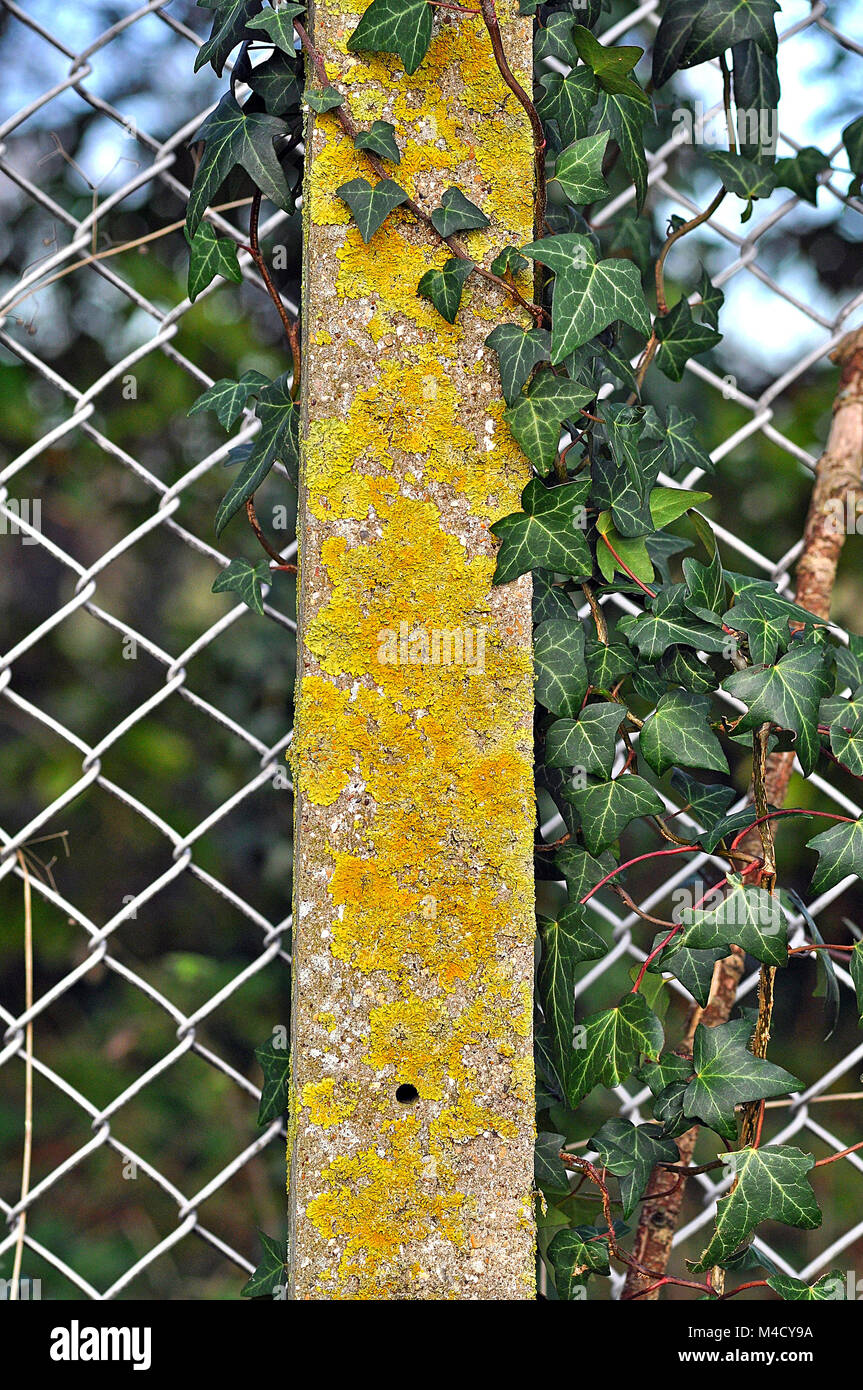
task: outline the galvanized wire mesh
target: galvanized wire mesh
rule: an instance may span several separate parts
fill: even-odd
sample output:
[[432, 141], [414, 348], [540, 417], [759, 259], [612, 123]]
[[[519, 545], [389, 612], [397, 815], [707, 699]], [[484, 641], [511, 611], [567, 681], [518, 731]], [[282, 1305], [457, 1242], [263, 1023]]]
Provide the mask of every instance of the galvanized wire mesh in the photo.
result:
[[[8, 1232], [0, 1242], [0, 1259], [14, 1247], [21, 1215], [62, 1206], [65, 1181], [97, 1150], [114, 1151], [120, 1164], [133, 1162], [156, 1194], [175, 1206], [174, 1224], [100, 1288], [28, 1230], [25, 1245], [85, 1296], [100, 1300], [141, 1290], [141, 1276], [169, 1254], [181, 1265], [190, 1243], [203, 1240], [238, 1275], [253, 1268], [252, 1241], [241, 1251], [208, 1226], [208, 1202], [284, 1135], [280, 1122], [254, 1133], [256, 1086], [209, 1042], [208, 1028], [254, 976], [285, 969], [290, 916], [269, 916], [204, 863], [207, 838], [224, 822], [240, 826], [253, 798], [273, 782], [291, 738], [288, 728], [273, 742], [262, 741], [231, 714], [230, 683], [203, 691], [195, 683], [196, 661], [235, 627], [260, 622], [239, 602], [175, 652], [131, 622], [121, 603], [105, 606], [100, 592], [108, 566], [141, 546], [147, 565], [183, 546], [211, 564], [213, 576], [229, 559], [201, 524], [188, 525], [183, 510], [233, 446], [256, 429], [250, 417], [239, 433], [169, 482], [118, 442], [122, 405], [101, 411], [107, 392], [148, 358], [158, 358], [205, 389], [212, 377], [175, 343], [190, 301], [166, 304], [141, 292], [114, 257], [101, 254], [114, 217], [154, 187], [172, 194], [180, 220], [189, 187], [177, 173], [180, 153], [212, 103], [192, 113], [166, 138], [156, 138], [104, 93], [100, 74], [131, 27], [170, 33], [171, 51], [180, 50], [191, 93], [193, 48], [202, 41], [167, 0], [125, 7], [78, 51], [79, 26], [60, 13], [4, 1], [11, 45], [25, 31], [44, 59], [46, 75], [37, 93], [0, 125], [0, 171], [55, 230], [49, 251], [18, 268], [0, 300], [0, 343], [40, 389], [49, 426], [0, 471], [0, 544], [14, 567], [22, 539], [41, 549], [65, 575], [67, 599], [29, 623], [25, 595], [18, 616], [21, 634], [0, 658], [0, 699], [22, 739], [57, 739], [80, 758], [80, 774], [58, 792], [54, 787], [25, 826], [0, 825], [0, 877], [24, 878], [20, 850], [62, 826], [65, 810], [84, 795], [113, 797], [165, 842], [169, 866], [128, 894], [119, 910], [98, 921], [37, 875], [31, 882], [42, 908], [66, 920], [67, 966], [28, 1011], [0, 1004], [3, 1027], [0, 1069], [24, 1067], [27, 1024], [35, 1024], [35, 1072], [80, 1111], [93, 1133], [36, 1179], [23, 1203], [15, 1198], [15, 1173], [7, 1168], [0, 1192]], [[799, 469], [811, 472], [817, 460], [776, 423], [783, 398], [857, 322], [863, 295], [822, 307], [765, 267], [763, 252], [800, 205], [791, 194], [774, 197], [743, 229], [724, 208], [710, 220], [708, 238], [725, 259], [714, 280], [727, 289], [744, 280], [783, 311], [802, 316], [796, 341], [806, 343], [791, 362], [777, 348], [769, 314], [748, 329], [780, 368], [756, 397], [731, 377], [691, 360], [685, 382], [692, 392], [718, 392], [738, 405], [746, 418], [712, 453], [717, 465], [756, 435], [787, 453]], [[120, 1093], [97, 1103], [40, 1056], [40, 1028], [49, 1027], [53, 1011], [92, 971], [111, 971], [171, 1021], [177, 1042]], [[189, 1170], [183, 1190], [160, 1170], [158, 1157], [133, 1149], [124, 1137], [124, 1112], [147, 1087], [156, 1091], [187, 1053], [226, 1077], [242, 1101], [250, 1138], [214, 1175]], [[243, 964], [190, 1012], [125, 959], [117, 932], [170, 888], [179, 911], [197, 909], [202, 891], [216, 895], [251, 924], [258, 940]], [[135, 642], [162, 673], [151, 696], [129, 707], [97, 740], [81, 738], [72, 717], [50, 698], [28, 696], [27, 657], [79, 614], [107, 627], [117, 643]], [[105, 770], [110, 751], [152, 714], [169, 708], [175, 720], [214, 725], [246, 758], [243, 783], [215, 805], [185, 806], [181, 830]], [[82, 387], [57, 372], [29, 329], [24, 296], [84, 259], [74, 274], [92, 278], [97, 292], [123, 295], [137, 311], [137, 340], [119, 342], [108, 369]], [[85, 438], [142, 500], [142, 519], [95, 555], [68, 545], [60, 516], [27, 514], [28, 472], [58, 444]], [[80, 102], [131, 134], [136, 164], [85, 212], [48, 195], [40, 167], [26, 166], [29, 131], [50, 126], [55, 103], [68, 112], [68, 102]], [[826, 1051], [819, 1078], [787, 1107], [784, 1124], [770, 1138], [839, 1153], [856, 1137], [834, 1132], [817, 1100], [837, 1087], [854, 1091], [863, 1044], [841, 1053]], [[848, 1156], [857, 1198], [811, 1239], [796, 1266], [762, 1242], [782, 1269], [809, 1278], [848, 1258], [863, 1234], [859, 1213], [863, 1158]], [[800, 542], [777, 555], [745, 543], [717, 516], [712, 517], [728, 563], [774, 580], [788, 593]], [[644, 960], [636, 914], [618, 915], [594, 901], [591, 908], [613, 933], [614, 951], [587, 972], [580, 986], [582, 1008], [589, 1009], [594, 986], [623, 960]], [[829, 4], [786, 6], [782, 48], [819, 38], [859, 57], [862, 46], [837, 27]], [[691, 213], [696, 204], [670, 181], [676, 136], [650, 156], [651, 197], [671, 212]], [[696, 1180], [702, 1201], [677, 1238], [685, 1243], [709, 1223], [723, 1185], [707, 1173]], [[649, 910], [702, 867], [708, 879], [718, 861], [702, 855], [652, 889], [640, 905]], [[605, 33], [608, 40], [623, 37], [637, 26], [658, 25], [658, 0], [647, 0]], [[618, 1089], [622, 1114], [647, 1119], [646, 1091], [633, 1084]], [[817, 774], [810, 783], [831, 807], [858, 816], [860, 808]], [[266, 618], [288, 638], [294, 620], [271, 593]], [[843, 883], [807, 905], [814, 918], [850, 891]], [[828, 173], [822, 197], [863, 210]], [[244, 244], [240, 213], [218, 215], [219, 230]], [[633, 197], [629, 191], [602, 210], [604, 222]], [[801, 147], [792, 125], [779, 150], [791, 154]], [[742, 982], [741, 999], [749, 1000], [758, 978], [753, 972]], [[285, 220], [275, 212], [261, 231], [270, 236]], [[135, 883], [135, 845], [130, 843], [127, 871]], [[262, 1039], [259, 1023], [248, 1037], [249, 1050]], [[852, 989], [849, 975], [837, 968], [843, 992]], [[252, 280], [247, 252], [240, 252], [242, 271]], [[284, 666], [285, 707], [293, 679]], [[696, 471], [681, 482], [691, 488], [702, 476]], [[218, 280], [205, 294], [226, 293]]]

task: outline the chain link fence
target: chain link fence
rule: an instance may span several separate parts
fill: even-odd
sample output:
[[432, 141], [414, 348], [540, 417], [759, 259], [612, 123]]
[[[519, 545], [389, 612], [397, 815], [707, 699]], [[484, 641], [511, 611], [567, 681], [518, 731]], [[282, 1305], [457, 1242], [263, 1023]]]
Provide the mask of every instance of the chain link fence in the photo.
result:
[[[1, 1], [10, 69], [0, 130], [0, 190], [9, 232], [0, 335], [10, 447], [0, 470], [0, 581], [6, 614], [0, 662], [2, 955], [0, 1141], [2, 1148], [0, 1274], [7, 1275], [26, 1214], [24, 1274], [41, 1279], [43, 1297], [232, 1297], [255, 1263], [254, 1224], [282, 1230], [283, 1124], [255, 1130], [258, 1090], [251, 1052], [276, 1023], [287, 1023], [291, 799], [285, 771], [295, 650], [293, 597], [284, 586], [267, 594], [265, 622], [209, 588], [231, 554], [211, 539], [226, 453], [256, 429], [250, 417], [228, 442], [185, 420], [189, 404], [214, 378], [280, 358], [247, 251], [239, 252], [246, 286], [211, 285], [192, 307], [184, 294], [182, 221], [192, 167], [187, 144], [216, 97], [213, 85], [191, 72], [203, 16], [181, 0], [57, 7]], [[817, 214], [790, 194], [776, 194], [741, 228], [731, 200], [711, 220], [698, 244], [737, 324], [716, 362], [689, 361], [683, 401], [709, 424], [717, 501], [711, 513], [727, 565], [773, 579], [789, 593], [812, 471], [826, 433], [834, 380], [824, 361], [845, 332], [859, 323], [863, 292], [836, 271], [832, 288], [814, 283], [799, 249], [845, 204], [853, 218], [863, 212], [841, 175], [824, 173]], [[837, 966], [846, 1019], [828, 1042], [806, 1042], [803, 1075], [818, 1077], [799, 1095], [768, 1110], [767, 1138], [836, 1153], [855, 1141], [862, 1045], [855, 1036], [850, 976]], [[863, 1256], [862, 1158], [855, 1154], [827, 1169], [822, 1230], [759, 1243], [781, 1269], [807, 1279]], [[782, 9], [782, 72], [857, 62], [863, 49], [841, 26], [841, 5], [791, 3]], [[580, 981], [582, 1009], [602, 1007], [607, 989], [645, 955], [639, 918], [590, 903], [613, 936], [614, 949]], [[696, 211], [683, 125], [650, 155], [651, 204], [660, 216]], [[761, 483], [766, 458], [789, 499], [793, 534], [756, 516], [735, 531], [723, 524]], [[692, 1255], [724, 1187], [708, 1173], [690, 1182], [680, 1249]], [[29, 1024], [33, 1026], [34, 1168], [26, 1198], [18, 1195]], [[637, 897], [648, 912], [695, 875], [720, 878], [720, 861], [703, 855]], [[814, 142], [802, 75], [780, 139], [780, 154]], [[36, 990], [32, 1007], [23, 1006], [23, 886], [32, 885]], [[604, 38], [649, 38], [658, 23], [658, 0], [647, 0], [611, 25]], [[842, 884], [807, 904], [821, 924], [854, 918], [851, 886]], [[860, 815], [850, 790], [812, 775], [806, 802]], [[220, 231], [244, 246], [242, 195], [215, 216]], [[690, 132], [696, 142], [721, 110], [719, 69], [715, 102], [702, 95]], [[621, 1114], [644, 1120], [647, 1089], [617, 1088]], [[295, 220], [274, 212], [261, 235], [296, 243]], [[850, 614], [862, 595], [850, 573], [842, 600]], [[633, 199], [628, 190], [601, 211], [599, 225]], [[814, 1011], [794, 995], [787, 1024]], [[751, 1002], [758, 974], [744, 977], [740, 1001]]]

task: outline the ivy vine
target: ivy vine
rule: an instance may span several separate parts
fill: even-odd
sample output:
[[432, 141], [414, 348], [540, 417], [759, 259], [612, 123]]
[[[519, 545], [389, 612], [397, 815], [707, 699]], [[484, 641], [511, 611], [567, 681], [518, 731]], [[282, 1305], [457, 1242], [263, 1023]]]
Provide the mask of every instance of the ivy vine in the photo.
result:
[[[712, 469], [691, 415], [674, 403], [663, 414], [641, 398], [650, 368], [679, 383], [687, 362], [717, 346], [723, 295], [706, 274], [670, 305], [666, 266], [677, 242], [709, 219], [731, 193], [744, 201], [742, 220], [779, 186], [814, 204], [822, 181], [842, 173], [814, 146], [782, 159], [757, 132], [738, 139], [740, 112], [774, 110], [779, 99], [775, 0], [667, 0], [655, 39], [650, 82], [639, 77], [644, 50], [596, 37], [607, 0], [572, 6], [520, 0], [519, 14], [535, 16], [536, 90], [526, 93], [508, 65], [494, 0], [371, 0], [349, 40], [351, 51], [394, 53], [409, 74], [420, 73], [440, 4], [485, 30], [503, 80], [524, 108], [533, 133], [536, 238], [522, 247], [500, 246], [485, 266], [471, 257], [459, 237], [489, 221], [457, 186], [428, 214], [398, 182], [399, 132], [386, 120], [362, 128], [310, 37], [302, 5], [254, 0], [200, 0], [212, 14], [212, 33], [197, 57], [220, 74], [235, 49], [229, 89], [195, 136], [203, 147], [187, 209], [191, 300], [217, 276], [238, 281], [237, 243], [219, 234], [208, 212], [227, 178], [240, 168], [253, 185], [247, 250], [284, 326], [291, 367], [274, 382], [255, 372], [214, 384], [192, 409], [212, 411], [227, 430], [256, 416], [261, 429], [228, 456], [236, 472], [215, 517], [218, 533], [244, 509], [268, 559], [232, 561], [215, 583], [262, 613], [264, 591], [280, 570], [293, 570], [265, 536], [255, 513], [254, 494], [277, 463], [297, 481], [301, 363], [298, 325], [285, 310], [259, 245], [261, 199], [293, 212], [300, 191], [305, 112], [335, 123], [363, 156], [368, 171], [338, 188], [365, 242], [401, 207], [451, 256], [415, 286], [449, 323], [456, 321], [466, 283], [476, 276], [496, 286], [527, 320], [496, 325], [485, 341], [497, 357], [507, 424], [534, 470], [517, 511], [492, 526], [499, 543], [495, 583], [534, 574], [538, 784], [553, 798], [566, 831], [555, 843], [537, 842], [538, 877], [566, 880], [567, 904], [555, 919], [540, 918], [536, 1038], [540, 1125], [536, 1179], [555, 1234], [544, 1249], [558, 1299], [582, 1297], [586, 1279], [608, 1274], [613, 1263], [642, 1277], [641, 1290], [672, 1282], [709, 1298], [725, 1297], [725, 1272], [743, 1273], [742, 1289], [765, 1283], [783, 1299], [839, 1297], [828, 1276], [809, 1287], [778, 1272], [751, 1237], [765, 1219], [810, 1229], [820, 1223], [815, 1156], [789, 1145], [760, 1145], [765, 1102], [806, 1084], [766, 1059], [775, 971], [816, 956], [835, 1000], [834, 957], [849, 966], [863, 1010], [863, 943], [825, 944], [800, 899], [782, 887], [773, 830], [779, 817], [814, 817], [812, 891], [821, 893], [863, 869], [863, 820], [768, 803], [765, 776], [771, 751], [793, 749], [807, 775], [829, 759], [863, 777], [863, 637], [840, 645], [827, 624], [764, 581], [727, 569], [701, 506], [710, 495], [679, 485], [682, 475]], [[681, 70], [719, 63], [729, 149], [701, 156], [719, 186], [706, 207], [686, 220], [672, 216], [662, 245], [653, 244], [645, 147], [657, 93]], [[675, 1186], [694, 1174], [723, 1166], [730, 1182], [706, 1245], [686, 1280], [644, 1267], [626, 1244], [627, 1226], [657, 1169]], [[611, 949], [587, 913], [598, 893], [615, 894], [643, 919], [646, 957], [621, 1001], [585, 1018], [575, 1011], [578, 969]], [[761, 964], [760, 1007], [666, 1041], [659, 1002], [664, 975], [673, 975], [706, 1008], [716, 963], [742, 951]], [[726, 875], [670, 921], [642, 911], [624, 886], [635, 863], [705, 851], [725, 861]], [[594, 1088], [620, 1085], [634, 1074], [652, 1092], [653, 1121], [606, 1120], [579, 1157], [564, 1138], [574, 1111]], [[286, 1098], [285, 1054], [266, 1046], [257, 1052], [267, 1075], [261, 1119], [277, 1115]], [[728, 1152], [698, 1169], [683, 1161], [676, 1140], [695, 1125], [712, 1130]], [[573, 1226], [566, 1215], [574, 1175], [597, 1188], [602, 1221]], [[728, 752], [751, 749], [754, 797], [731, 815], [732, 788]], [[276, 1244], [265, 1237], [265, 1261], [245, 1291], [261, 1295], [283, 1287], [283, 1263]], [[863, 179], [863, 115], [842, 132], [853, 194]], [[605, 220], [595, 216], [614, 190], [632, 185], [635, 201]], [[662, 843], [629, 858], [620, 845], [645, 825]], [[631, 611], [611, 624], [608, 597], [624, 595]], [[803, 919], [806, 941], [790, 949], [788, 923]], [[685, 809], [668, 813], [663, 778]], [[524, 287], [527, 263], [536, 267], [532, 298]]]

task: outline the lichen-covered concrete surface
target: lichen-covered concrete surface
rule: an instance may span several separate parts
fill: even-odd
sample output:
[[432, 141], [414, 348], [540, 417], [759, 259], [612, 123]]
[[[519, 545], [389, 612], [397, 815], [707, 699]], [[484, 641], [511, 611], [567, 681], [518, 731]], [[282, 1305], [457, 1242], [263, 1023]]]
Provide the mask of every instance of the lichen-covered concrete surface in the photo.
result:
[[[514, 317], [503, 293], [472, 278], [452, 327], [415, 293], [421, 274], [450, 255], [403, 209], [390, 216], [366, 247], [335, 190], [344, 180], [375, 176], [330, 113], [311, 120], [305, 200], [304, 449], [301, 500], [301, 634], [295, 774], [298, 786], [291, 1143], [289, 1171], [291, 1291], [296, 1299], [523, 1299], [533, 1297], [531, 986], [533, 961], [530, 580], [493, 590], [494, 546], [488, 523], [516, 509], [529, 469], [504, 425], [495, 356], [482, 342], [495, 324]], [[500, 79], [481, 19], [438, 9], [430, 53], [412, 78], [395, 58], [346, 52], [361, 11], [333, 1], [314, 8], [313, 32], [330, 74], [363, 126], [380, 117], [394, 123], [403, 160], [391, 173], [429, 212], [453, 183], [488, 214], [491, 225], [462, 239], [472, 257], [487, 265], [497, 249], [532, 237], [532, 151], [526, 115]], [[515, 19], [515, 0], [507, 0], [500, 13], [513, 68], [525, 85], [530, 81], [530, 21]], [[461, 663], [445, 664], [446, 636], [466, 644]], [[397, 1098], [402, 1087], [415, 1088], [413, 1104]]]

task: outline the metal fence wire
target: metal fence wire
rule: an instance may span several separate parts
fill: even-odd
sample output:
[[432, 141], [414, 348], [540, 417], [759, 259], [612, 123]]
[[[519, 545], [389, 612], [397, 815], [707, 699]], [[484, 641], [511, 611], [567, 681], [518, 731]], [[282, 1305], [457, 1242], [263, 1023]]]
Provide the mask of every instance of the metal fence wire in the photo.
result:
[[[156, 197], [165, 222], [182, 220], [191, 168], [187, 144], [213, 103], [214, 87], [191, 71], [208, 17], [180, 0], [59, 7], [2, 0], [8, 66], [26, 58], [27, 80], [4, 82], [4, 99], [25, 97], [0, 125], [0, 196], [10, 217], [28, 216], [43, 234], [6, 270], [0, 304], [3, 362], [15, 366], [36, 407], [25, 423], [32, 437], [0, 470], [0, 572], [15, 581], [27, 545], [54, 577], [50, 606], [22, 584], [11, 603], [13, 639], [0, 658], [0, 710], [17, 744], [75, 771], [71, 777], [40, 776], [28, 791], [38, 802], [26, 824], [0, 824], [0, 877], [11, 887], [2, 938], [16, 943], [9, 997], [1, 1003], [0, 1070], [14, 1082], [1, 1112], [11, 1133], [0, 1180], [0, 1203], [8, 1231], [0, 1241], [0, 1273], [8, 1274], [22, 1214], [26, 1211], [25, 1256], [43, 1274], [43, 1297], [156, 1297], [168, 1264], [181, 1284], [206, 1244], [206, 1269], [229, 1297], [255, 1265], [253, 1219], [226, 1222], [226, 1208], [245, 1209], [268, 1153], [281, 1159], [283, 1123], [256, 1130], [257, 1072], [221, 1043], [220, 1020], [232, 1016], [248, 1056], [272, 1025], [246, 1003], [269, 976], [273, 999], [287, 996], [288, 879], [260, 894], [248, 872], [237, 882], [212, 847], [223, 830], [242, 837], [251, 863], [290, 828], [289, 798], [280, 799], [277, 824], [255, 810], [274, 784], [285, 791], [286, 726], [259, 738], [238, 701], [236, 683], [257, 677], [221, 664], [218, 681], [197, 679], [262, 621], [240, 603], [208, 608], [194, 635], [171, 649], [172, 626], [154, 632], [143, 623], [135, 585], [111, 585], [109, 569], [139, 556], [137, 582], [189, 552], [204, 592], [230, 555], [212, 542], [211, 505], [227, 451], [254, 431], [254, 422], [167, 479], [127, 417], [141, 405], [122, 388], [150, 365], [158, 383], [186, 379], [189, 400], [212, 383], [212, 355], [200, 337], [182, 335], [189, 304], [179, 277], [154, 279], [149, 293], [112, 248], [129, 236], [124, 217]], [[863, 293], [827, 307], [770, 257], [801, 201], [784, 193], [759, 206], [745, 226], [725, 207], [709, 221], [717, 285], [759, 295], [735, 378], [690, 359], [684, 384], [689, 396], [716, 394], [735, 405], [740, 422], [711, 452], [716, 464], [758, 443], [778, 451], [805, 477], [818, 461], [782, 428], [784, 399], [858, 321]], [[63, 1061], [69, 1001], [90, 980], [112, 978], [174, 1036], [117, 1094], [108, 1060], [98, 1080]], [[219, 1104], [232, 1103], [239, 1118], [229, 1154], [171, 1165], [138, 1122], [131, 1134], [125, 1122], [147, 1092], [155, 1107], [170, 1104], [171, 1075], [190, 1057], [217, 1075]], [[82, 855], [89, 878], [129, 881], [121, 907], [98, 916], [89, 905], [108, 900], [97, 891], [66, 897], [62, 865], [54, 878], [27, 868], [21, 851], [48, 846], [80, 805], [110, 801], [127, 830], [121, 864]], [[172, 919], [230, 912], [242, 923], [238, 950], [223, 959], [220, 932], [198, 935], [195, 951], [213, 968], [195, 1002], [129, 949], [129, 931], [147, 910], [169, 900]], [[818, 1102], [857, 1090], [863, 1047], [846, 1030], [840, 1047], [825, 1043], [817, 1080], [789, 1102], [769, 1140], [838, 1153], [856, 1137], [834, 1131], [861, 1111]], [[235, 784], [218, 783], [216, 797], [173, 786], [169, 763], [145, 781], [147, 797], [124, 763], [116, 776], [112, 757], [156, 715], [189, 736], [204, 760], [229, 748]], [[797, 1245], [794, 1261], [762, 1239], [759, 1243], [781, 1269], [807, 1279], [852, 1262], [863, 1235], [863, 1157], [854, 1153], [828, 1171], [843, 1169], [842, 1200], [826, 1207], [824, 1226]], [[154, 1216], [98, 1279], [83, 1257], [88, 1230], [68, 1231], [59, 1221], [72, 1186], [96, 1184], [89, 1210], [109, 1210], [130, 1170], [138, 1180], [137, 1202]], [[107, 334], [107, 367], [82, 385], [75, 376], [87, 357], [61, 356], [47, 314], [33, 309], [79, 262], [87, 293], [65, 338], [92, 333], [102, 300], [126, 305], [125, 332]], [[119, 126], [127, 154], [96, 189], [52, 181], [50, 133], [86, 116]], [[80, 507], [98, 514], [108, 490], [127, 498], [126, 525], [87, 530], [68, 524], [66, 494], [45, 485], [45, 466], [58, 452], [81, 446], [100, 469], [77, 480]], [[818, 44], [856, 60], [863, 47], [839, 28], [834, 5], [784, 4], [780, 45], [799, 46], [804, 70]], [[76, 711], [52, 685], [67, 628], [85, 653], [93, 627], [92, 733], [82, 737]], [[579, 989], [584, 1010], [612, 967], [644, 960], [636, 914], [617, 914], [592, 899], [591, 908], [614, 933], [611, 954], [586, 972]], [[800, 541], [776, 555], [745, 541], [712, 516], [728, 564], [774, 580], [788, 593]], [[105, 644], [140, 652], [156, 672], [147, 697], [118, 707], [103, 694], [117, 670]], [[30, 1023], [36, 1084], [36, 1161], [29, 1193], [19, 1201], [22, 1082]], [[281, 682], [281, 710], [288, 709], [295, 626], [283, 591], [271, 590], [265, 608]], [[672, 180], [679, 130], [649, 157], [652, 204], [685, 215], [697, 206]], [[21, 887], [26, 873], [34, 894], [36, 993], [31, 1009], [20, 1008]], [[728, 1179], [696, 1178], [699, 1202], [676, 1238], [692, 1254]], [[658, 27], [658, 0], [647, 0], [605, 30], [606, 42]], [[640, 904], [647, 911], [700, 869], [714, 876], [706, 854], [653, 888]], [[61, 1143], [39, 1150], [40, 1105], [68, 1113]], [[852, 915], [849, 879], [807, 904], [816, 922], [829, 907]], [[811, 794], [850, 816], [862, 809], [820, 776], [810, 777]], [[792, 101], [781, 108], [791, 128], [780, 132], [780, 153], [793, 154], [808, 142], [793, 124], [806, 114]], [[648, 1092], [634, 1081], [617, 1089], [621, 1113], [639, 1121]], [[820, 198], [863, 211], [840, 177], [826, 172]], [[217, 280], [197, 302], [223, 302], [227, 324], [235, 288]], [[156, 424], [163, 435], [177, 428], [167, 383]], [[225, 211], [217, 226], [243, 245], [242, 212]], [[747, 395], [745, 356], [754, 351], [760, 394]], [[40, 962], [40, 933], [53, 923], [50, 969]], [[775, 347], [779, 336], [803, 345], [792, 361]], [[180, 107], [182, 122], [166, 136], [148, 134], [148, 123], [161, 131]], [[288, 219], [276, 211], [261, 232], [271, 239]], [[602, 210], [601, 222], [632, 200], [631, 189]], [[757, 973], [744, 977], [740, 1000], [751, 1003]], [[822, 409], [828, 415], [833, 377], [825, 376]], [[714, 118], [718, 104], [696, 114], [696, 128]], [[254, 281], [247, 253], [240, 251], [243, 274]], [[844, 1002], [851, 978], [837, 967]], [[153, 871], [155, 842], [165, 865]], [[150, 955], [172, 949], [160, 938]]]

